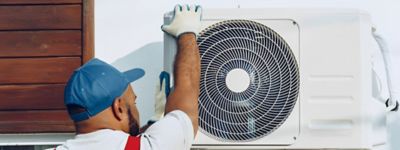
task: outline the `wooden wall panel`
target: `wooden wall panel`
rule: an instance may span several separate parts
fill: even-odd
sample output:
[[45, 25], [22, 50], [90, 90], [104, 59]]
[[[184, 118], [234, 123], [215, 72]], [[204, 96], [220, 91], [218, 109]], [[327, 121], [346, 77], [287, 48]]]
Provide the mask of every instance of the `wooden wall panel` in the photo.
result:
[[54, 58], [32, 58], [4, 59], [0, 59], [0, 84], [26, 84], [30, 83], [32, 84], [55, 83], [65, 83], [68, 79], [74, 70], [78, 68], [81, 64], [81, 57], [56, 57]]
[[82, 15], [81, 5], [53, 5], [55, 6], [47, 5], [28, 5], [6, 6], [0, 6], [0, 30], [16, 30], [49, 29], [81, 29], [82, 23], [81, 19]]
[[61, 109], [65, 109], [63, 101], [63, 95], [65, 84], [47, 84], [43, 85], [0, 85], [0, 111], [9, 110], [15, 111], [16, 110], [48, 110]]
[[85, 62], [94, 57], [94, 0], [0, 0], [0, 110], [0, 134], [9, 133], [25, 133], [74, 132], [74, 126], [67, 113], [63, 104], [63, 97], [64, 87], [72, 72]]
[[95, 28], [94, 30], [94, 0], [85, 0], [83, 6], [83, 47], [82, 62], [83, 64], [89, 60], [94, 57], [94, 32]]
[[11, 111], [0, 111], [0, 133], [35, 133], [40, 132], [38, 133], [49, 132], [74, 132], [74, 127], [71, 120], [70, 120], [66, 110], [56, 110], [54, 111], [17, 111], [19, 112]]
[[0, 0], [0, 5], [3, 4], [67, 4], [74, 3], [72, 4], [78, 3], [82, 3], [82, 0]]
[[10, 32], [8, 31], [4, 32], [0, 32], [0, 57], [18, 57], [41, 56], [80, 56], [82, 53], [82, 38], [81, 31], [76, 31], [74, 30], [70, 31], [66, 30], [66, 31], [60, 30], [62, 31], [14, 31]]

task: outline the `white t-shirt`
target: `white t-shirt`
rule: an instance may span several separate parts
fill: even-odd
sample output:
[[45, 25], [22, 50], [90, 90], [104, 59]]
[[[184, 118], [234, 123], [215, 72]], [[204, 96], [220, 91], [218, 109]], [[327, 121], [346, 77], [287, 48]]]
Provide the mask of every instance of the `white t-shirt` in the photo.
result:
[[[189, 117], [183, 112], [179, 110], [176, 110], [169, 113], [163, 118], [152, 125], [141, 135], [140, 140], [140, 150], [189, 150], [194, 139], [193, 128], [192, 123]], [[129, 134], [125, 133], [125, 132], [108, 129], [104, 129], [85, 134], [80, 134], [76, 135], [74, 139], [67, 140], [63, 145], [56, 147], [57, 150], [124, 150]]]

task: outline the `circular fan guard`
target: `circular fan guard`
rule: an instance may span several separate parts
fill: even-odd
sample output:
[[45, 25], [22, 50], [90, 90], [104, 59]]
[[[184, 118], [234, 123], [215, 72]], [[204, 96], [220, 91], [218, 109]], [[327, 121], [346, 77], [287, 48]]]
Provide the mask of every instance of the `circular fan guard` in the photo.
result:
[[[298, 67], [294, 56], [289, 46], [278, 34], [268, 27], [257, 22], [246, 20], [227, 20], [210, 26], [201, 32], [197, 42], [198, 42], [201, 57], [201, 73], [199, 105], [199, 125], [203, 133], [218, 140], [225, 141], [252, 141], [270, 134], [282, 124], [290, 114], [296, 102], [299, 88], [299, 78]], [[241, 69], [247, 72], [250, 78], [250, 84], [243, 92], [234, 92], [227, 87], [226, 80], [227, 74], [234, 69]], [[237, 79], [239, 83], [241, 79]]]

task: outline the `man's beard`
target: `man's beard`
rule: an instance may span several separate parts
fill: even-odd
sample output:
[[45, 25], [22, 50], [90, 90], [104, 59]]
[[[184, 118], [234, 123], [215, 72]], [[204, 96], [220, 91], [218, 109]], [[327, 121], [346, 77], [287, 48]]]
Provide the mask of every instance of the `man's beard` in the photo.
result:
[[130, 107], [128, 110], [129, 126], [130, 130], [129, 128], [129, 133], [131, 136], [135, 136], [139, 135], [140, 131], [139, 133], [139, 126], [137, 122], [132, 115]]

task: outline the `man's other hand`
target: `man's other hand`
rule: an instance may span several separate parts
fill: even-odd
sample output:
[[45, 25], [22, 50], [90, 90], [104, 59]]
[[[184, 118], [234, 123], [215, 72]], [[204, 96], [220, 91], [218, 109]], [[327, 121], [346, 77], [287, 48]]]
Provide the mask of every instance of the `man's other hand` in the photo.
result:
[[[166, 80], [162, 80], [159, 82], [157, 82], [155, 96], [155, 106], [154, 104], [155, 109], [155, 113], [151, 118], [150, 120], [153, 121], [157, 121], [161, 119], [164, 115], [166, 100], [166, 89], [167, 83], [166, 85]], [[161, 85], [160, 83], [161, 81]]]

